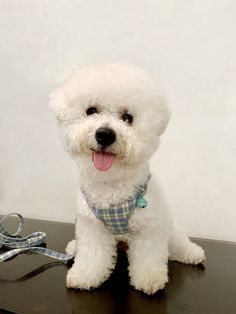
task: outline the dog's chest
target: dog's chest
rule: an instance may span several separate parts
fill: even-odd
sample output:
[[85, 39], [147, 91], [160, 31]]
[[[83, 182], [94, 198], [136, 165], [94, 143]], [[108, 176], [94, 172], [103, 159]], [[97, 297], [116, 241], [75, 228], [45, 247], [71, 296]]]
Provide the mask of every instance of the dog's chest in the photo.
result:
[[135, 194], [136, 189], [135, 185], [121, 184], [117, 185], [107, 184], [103, 184], [99, 183], [101, 184], [93, 184], [85, 185], [81, 186], [81, 190], [85, 192], [85, 193], [88, 197], [91, 203], [96, 204], [96, 207], [103, 208], [107, 208], [112, 204], [117, 204], [122, 202], [130, 197], [130, 196]]

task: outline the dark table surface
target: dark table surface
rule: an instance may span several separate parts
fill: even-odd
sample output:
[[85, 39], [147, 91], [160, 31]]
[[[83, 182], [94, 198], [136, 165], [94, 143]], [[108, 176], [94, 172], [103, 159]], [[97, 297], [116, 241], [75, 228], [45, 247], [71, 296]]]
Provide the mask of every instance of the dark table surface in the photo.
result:
[[[152, 296], [146, 295], [133, 289], [129, 284], [126, 255], [124, 251], [119, 251], [117, 266], [109, 280], [98, 289], [91, 291], [82, 291], [68, 290], [65, 286], [65, 278], [68, 265], [38, 254], [22, 254], [8, 261], [0, 263], [0, 313], [48, 313], [52, 314], [81, 313], [97, 314], [126, 313], [167, 313], [182, 314], [186, 313], [215, 314], [236, 314], [236, 245], [232, 243], [204, 240], [194, 240], [206, 250], [207, 259], [203, 266], [191, 266], [169, 261], [169, 282], [164, 290], [159, 292]], [[64, 253], [65, 244], [73, 238], [74, 229], [72, 224], [26, 219], [24, 231], [24, 235], [36, 231], [45, 231], [47, 235], [47, 247]], [[10, 230], [16, 224], [16, 220], [12, 219], [8, 226]]]

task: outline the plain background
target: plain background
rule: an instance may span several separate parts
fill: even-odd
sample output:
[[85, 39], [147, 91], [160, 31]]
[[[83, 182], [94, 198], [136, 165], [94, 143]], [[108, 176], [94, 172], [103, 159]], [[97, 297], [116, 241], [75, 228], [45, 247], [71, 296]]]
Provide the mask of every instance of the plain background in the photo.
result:
[[160, 177], [171, 204], [174, 217], [187, 231], [189, 235], [208, 238], [236, 241], [236, 108], [235, 101], [236, 63], [235, 59], [236, 53], [236, 2], [232, 0], [205, 0], [191, 1], [181, 0], [150, 1], [138, 0], [109, 1], [89, 0], [84, 1], [52, 0], [0, 0], [0, 7], [0, 202], [1, 214], [17, 211], [28, 217], [70, 222], [74, 221], [76, 209], [76, 190], [78, 186], [76, 169], [72, 161], [63, 151], [58, 137], [55, 118], [48, 108], [48, 95], [65, 77], [69, 72], [78, 66], [101, 61], [120, 61], [131, 62], [152, 72], [165, 86], [173, 114], [172, 120], [163, 138], [161, 147], [151, 162], [153, 175]]

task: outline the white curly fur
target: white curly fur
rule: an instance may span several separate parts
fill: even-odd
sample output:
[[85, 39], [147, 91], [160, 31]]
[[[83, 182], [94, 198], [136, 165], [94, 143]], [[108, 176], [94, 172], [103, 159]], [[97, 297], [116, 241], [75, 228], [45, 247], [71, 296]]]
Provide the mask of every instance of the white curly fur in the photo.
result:
[[[112, 203], [118, 203], [127, 198], [135, 192], [135, 188], [146, 181], [149, 171], [148, 161], [158, 147], [160, 142], [159, 137], [164, 131], [168, 123], [170, 115], [166, 100], [160, 91], [159, 87], [146, 72], [136, 67], [120, 63], [116, 64], [101, 64], [81, 69], [74, 74], [58, 89], [51, 96], [50, 105], [55, 113], [59, 123], [62, 139], [66, 149], [71, 155], [77, 164], [80, 174], [81, 186], [93, 202], [104, 209]], [[147, 192], [145, 196], [148, 202], [148, 208], [136, 208], [129, 221], [130, 232], [123, 235], [113, 235], [101, 221], [96, 218], [89, 208], [81, 192], [78, 193], [78, 212], [76, 222], [76, 238], [67, 245], [66, 252], [75, 254], [75, 260], [72, 268], [68, 271], [66, 283], [68, 288], [91, 289], [99, 286], [108, 278], [115, 266], [117, 252], [117, 241], [126, 240], [129, 246], [128, 252], [130, 283], [137, 289], [153, 295], [158, 289], [163, 289], [168, 280], [168, 259], [193, 264], [201, 263], [205, 258], [204, 251], [198, 245], [192, 243], [179, 227], [173, 223], [159, 184], [153, 177], [149, 180]], [[96, 169], [92, 161], [92, 151], [99, 148], [95, 138], [95, 133], [98, 128], [103, 126], [113, 128], [117, 135], [116, 141], [107, 150], [116, 156], [110, 169], [103, 172]], [[133, 124], [129, 125], [120, 119], [123, 112], [129, 112], [133, 117]], [[98, 114], [87, 116], [86, 111], [89, 106], [97, 106]]]

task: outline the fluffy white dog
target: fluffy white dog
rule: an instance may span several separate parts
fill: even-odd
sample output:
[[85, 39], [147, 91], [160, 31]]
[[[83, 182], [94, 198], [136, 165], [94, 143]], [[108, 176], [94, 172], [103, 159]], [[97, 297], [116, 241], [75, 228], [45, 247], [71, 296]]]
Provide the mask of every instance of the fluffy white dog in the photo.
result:
[[201, 247], [191, 242], [185, 234], [173, 223], [166, 203], [164, 199], [159, 186], [149, 172], [149, 160], [156, 150], [160, 142], [160, 138], [168, 123], [170, 116], [165, 97], [161, 93], [159, 87], [146, 72], [133, 66], [122, 64], [101, 64], [79, 70], [51, 95], [50, 105], [58, 120], [63, 141], [66, 149], [74, 159], [79, 169], [81, 182], [78, 200], [78, 208], [75, 239], [70, 242], [67, 247], [67, 252], [75, 254], [74, 264], [68, 272], [66, 283], [68, 288], [90, 289], [100, 286], [110, 275], [115, 266], [117, 253], [117, 241], [127, 241], [128, 247], [129, 273], [131, 286], [148, 294], [152, 294], [163, 288], [168, 281], [168, 259], [191, 264], [201, 263], [206, 257]]

